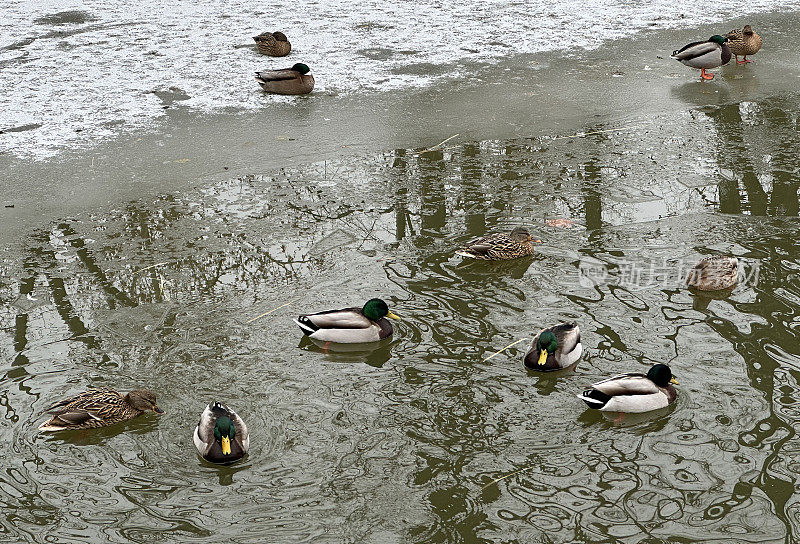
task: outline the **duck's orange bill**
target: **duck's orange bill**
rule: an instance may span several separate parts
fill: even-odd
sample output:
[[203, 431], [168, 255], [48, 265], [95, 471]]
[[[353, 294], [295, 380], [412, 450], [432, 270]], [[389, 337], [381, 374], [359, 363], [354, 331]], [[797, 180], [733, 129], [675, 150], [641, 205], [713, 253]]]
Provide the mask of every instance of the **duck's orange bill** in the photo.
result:
[[679, 383], [674, 377], [670, 379], [670, 383], [677, 385], [679, 385]]
[[223, 455], [231, 455], [230, 438], [228, 437], [222, 437], [221, 443], [222, 445], [222, 451]]
[[397, 320], [400, 320], [400, 317], [390, 311], [386, 314], [386, 317]]

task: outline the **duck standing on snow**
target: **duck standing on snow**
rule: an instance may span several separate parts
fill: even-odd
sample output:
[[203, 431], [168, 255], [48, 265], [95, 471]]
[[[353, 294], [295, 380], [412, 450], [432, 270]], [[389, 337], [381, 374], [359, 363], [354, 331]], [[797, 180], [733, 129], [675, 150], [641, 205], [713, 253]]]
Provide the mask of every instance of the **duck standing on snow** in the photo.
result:
[[314, 77], [310, 73], [310, 68], [306, 65], [301, 63], [297, 63], [288, 69], [274, 70], [256, 72], [256, 79], [264, 91], [275, 94], [288, 95], [297, 95], [308, 94], [313, 90], [315, 83]]
[[533, 243], [540, 243], [538, 239], [534, 240], [527, 229], [523, 227], [518, 227], [509, 232], [496, 233], [471, 241], [463, 248], [454, 252], [459, 256], [481, 260], [508, 260], [527, 256], [534, 253]]
[[257, 45], [259, 52], [266, 55], [276, 57], [280, 57], [288, 55], [291, 50], [291, 44], [284, 33], [280, 32], [265, 32], [254, 37], [253, 38]]
[[243, 420], [231, 409], [222, 402], [214, 402], [207, 406], [201, 415], [199, 422], [194, 432], [193, 440], [199, 454], [208, 461], [215, 463], [230, 463], [242, 458], [249, 449], [249, 433]]
[[576, 323], [562, 323], [557, 325], [541, 330], [533, 340], [529, 349], [524, 358], [526, 368], [536, 371], [554, 371], [569, 367], [579, 359], [583, 351], [579, 328]]
[[[750, 25], [746, 25], [741, 29], [735, 29], [730, 31], [726, 36], [731, 51], [736, 58], [736, 64], [745, 64], [753, 61], [746, 58], [747, 56], [756, 54], [762, 46], [762, 40], [760, 36], [754, 32]], [[741, 61], [737, 57], [741, 55], [745, 58]]]
[[706, 74], [706, 69], [716, 68], [728, 63], [732, 55], [731, 50], [726, 43], [727, 38], [719, 35], [714, 35], [708, 41], [691, 43], [678, 50], [674, 51], [671, 57], [687, 66], [701, 70], [701, 77], [705, 80], [710, 80], [714, 78], [714, 74]]
[[673, 377], [670, 368], [663, 364], [656, 364], [651, 367], [647, 374], [635, 373], [622, 374], [596, 383], [577, 397], [586, 403], [588, 407], [602, 411], [632, 413], [640, 413], [663, 408], [673, 403], [677, 397], [677, 392], [671, 384], [679, 384]]
[[384, 318], [400, 319], [389, 310], [388, 306], [382, 299], [371, 299], [364, 304], [363, 308], [348, 308], [303, 315], [294, 320], [306, 336], [325, 342], [344, 343], [360, 343], [375, 342], [389, 337], [393, 332], [393, 326]]

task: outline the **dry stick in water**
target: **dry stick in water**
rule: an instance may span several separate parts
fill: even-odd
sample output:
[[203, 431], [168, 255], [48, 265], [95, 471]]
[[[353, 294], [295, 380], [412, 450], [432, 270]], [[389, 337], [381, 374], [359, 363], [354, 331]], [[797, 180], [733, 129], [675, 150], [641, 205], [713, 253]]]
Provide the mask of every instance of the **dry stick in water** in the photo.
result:
[[483, 360], [482, 362], [485, 362], [491, 359], [497, 355], [498, 355], [507, 349], [525, 340], [527, 340], [527, 338], [521, 338], [510, 344], [504, 347]]
[[457, 133], [439, 143], [439, 144], [433, 146], [429, 148], [427, 148], [419, 153], [423, 153], [435, 150], [440, 147], [447, 142], [460, 135]]
[[589, 132], [583, 132], [572, 135], [564, 136], [552, 137], [553, 140], [584, 137], [590, 135], [614, 132], [618, 132], [626, 130], [638, 128], [643, 125], [633, 125], [635, 126], [630, 126]]
[[140, 269], [133, 272], [134, 274], [148, 270], [157, 267], [165, 265], [170, 264], [170, 262], [160, 262], [162, 263], [157, 263]]
[[290, 301], [279, 306], [271, 310], [261, 314], [245, 322], [248, 324], [274, 312], [299, 300], [299, 298]]
[[484, 490], [492, 485], [496, 484], [505, 479], [510, 477], [532, 469], [538, 465], [531, 465], [533, 466], [526, 467], [505, 475], [490, 482], [482, 487], [481, 490]]

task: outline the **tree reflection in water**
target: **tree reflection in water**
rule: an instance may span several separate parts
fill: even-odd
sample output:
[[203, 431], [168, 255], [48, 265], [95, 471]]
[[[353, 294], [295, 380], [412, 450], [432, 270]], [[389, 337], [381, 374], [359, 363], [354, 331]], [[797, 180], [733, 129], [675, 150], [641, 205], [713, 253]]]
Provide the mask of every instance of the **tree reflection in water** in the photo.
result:
[[[123, 531], [142, 530], [130, 513], [144, 511], [165, 524], [172, 536], [224, 534], [241, 516], [270, 517], [308, 539], [328, 532], [361, 542], [380, 524], [383, 531], [412, 542], [488, 542], [793, 541], [798, 533], [796, 408], [798, 391], [796, 317], [800, 312], [799, 255], [794, 243], [798, 208], [796, 97], [703, 108], [678, 120], [654, 117], [630, 129], [575, 138], [473, 142], [434, 151], [401, 150], [360, 159], [343, 159], [228, 180], [195, 192], [131, 204], [122, 210], [62, 222], [28, 240], [26, 254], [10, 260], [0, 285], [0, 351], [7, 362], [0, 401], [7, 417], [0, 438], [14, 444], [15, 454], [0, 453], [16, 496], [3, 498], [7, 533], [20, 536], [28, 525], [55, 524], [54, 535], [69, 532], [69, 523], [57, 521], [70, 493], [49, 486], [50, 477], [31, 468], [45, 463], [57, 475], [69, 474], [68, 461], [36, 441], [32, 428], [45, 399], [78, 386], [113, 383], [122, 389], [153, 380], [175, 407], [177, 420], [164, 420], [155, 433], [195, 418], [193, 394], [223, 388], [254, 417], [291, 430], [260, 435], [265, 451], [253, 453], [253, 475], [247, 470], [218, 479], [241, 487], [243, 502], [211, 519], [198, 514], [195, 469], [185, 458], [177, 469], [144, 439], [150, 431], [115, 434], [108, 447], [129, 439], [148, 456], [145, 467], [94, 458], [92, 462], [127, 498], [110, 500], [103, 524], [85, 523], [93, 537], [111, 520]], [[302, 340], [289, 318], [300, 311], [363, 303], [370, 296], [385, 296], [404, 318], [391, 341], [371, 351], [332, 354]], [[678, 405], [662, 413], [616, 422], [585, 412], [573, 394], [592, 381], [619, 371], [643, 369], [656, 361], [670, 363], [682, 384]], [[701, 305], [670, 277], [646, 286], [619, 280], [630, 263], [677, 263], [722, 250], [759, 264], [759, 281]], [[575, 372], [540, 379], [521, 370], [525, 341], [484, 363], [485, 356], [562, 318], [580, 321], [588, 353]], [[545, 242], [534, 258], [514, 263], [462, 263], [452, 250], [471, 237], [523, 223]], [[174, 481], [165, 506], [136, 498], [120, 475], [158, 490]], [[579, 264], [590, 257], [609, 273], [594, 285], [578, 284]], [[582, 228], [562, 229], [544, 223], [551, 218], [572, 219]], [[262, 506], [263, 483], [244, 484], [270, 478], [270, 503]], [[291, 305], [251, 324], [248, 320], [286, 302]], [[587, 134], [616, 127], [586, 126]]]

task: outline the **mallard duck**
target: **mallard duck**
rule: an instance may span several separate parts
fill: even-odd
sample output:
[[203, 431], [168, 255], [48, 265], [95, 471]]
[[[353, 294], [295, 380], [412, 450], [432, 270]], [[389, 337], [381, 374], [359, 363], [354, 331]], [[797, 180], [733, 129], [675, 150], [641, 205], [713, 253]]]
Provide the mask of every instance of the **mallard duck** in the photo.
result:
[[284, 95], [295, 95], [308, 94], [313, 90], [315, 82], [313, 75], [309, 74], [310, 70], [307, 65], [301, 63], [297, 63], [288, 69], [275, 70], [256, 72], [256, 79], [265, 92]]
[[713, 255], [701, 259], [689, 272], [687, 276], [687, 285], [692, 288], [705, 291], [716, 291], [731, 288], [736, 285], [738, 278], [738, 258], [721, 255]]
[[193, 436], [193, 440], [199, 454], [205, 459], [214, 463], [230, 463], [240, 459], [249, 451], [249, 433], [244, 421], [231, 409], [222, 402], [213, 402], [206, 407], [201, 416]]
[[671, 384], [678, 384], [667, 365], [661, 364], [655, 364], [649, 370], [647, 374], [635, 373], [622, 374], [596, 383], [577, 396], [591, 408], [603, 411], [616, 412], [640, 413], [663, 408], [673, 403], [677, 397], [677, 392]]
[[731, 51], [726, 42], [727, 38], [719, 35], [714, 35], [708, 41], [691, 43], [678, 50], [674, 51], [671, 57], [690, 67], [694, 68], [701, 69], [701, 77], [705, 80], [711, 80], [715, 76], [712, 74], [706, 74], [705, 70], [718, 67], [728, 63], [731, 58]]
[[388, 337], [393, 333], [392, 325], [384, 318], [400, 319], [389, 310], [387, 305], [382, 299], [371, 299], [364, 304], [363, 308], [350, 308], [321, 312], [312, 314], [300, 315], [294, 322], [300, 327], [304, 334], [314, 339], [325, 342], [344, 343], [362, 343], [379, 341]]
[[[745, 64], [753, 61], [747, 59], [747, 55], [753, 55], [757, 53], [762, 46], [762, 38], [756, 33], [755, 33], [750, 25], [746, 25], [741, 29], [735, 29], [730, 31], [726, 36], [731, 51], [736, 59], [736, 64]], [[744, 57], [742, 61], [739, 61], [738, 57], [740, 54]]]
[[291, 50], [291, 44], [283, 32], [265, 32], [254, 37], [253, 38], [257, 45], [259, 52], [266, 55], [276, 57], [280, 57], [288, 55]]
[[463, 248], [456, 251], [456, 255], [464, 257], [482, 260], [508, 260], [523, 257], [534, 253], [533, 243], [541, 243], [538, 239], [534, 240], [527, 229], [523, 227], [518, 227], [509, 232], [496, 233], [471, 241]]
[[524, 358], [524, 364], [529, 370], [544, 371], [550, 371], [559, 370], [571, 366], [579, 359], [583, 351], [579, 328], [576, 323], [563, 323], [541, 330], [533, 340]]
[[39, 431], [54, 431], [87, 429], [107, 426], [135, 418], [150, 410], [160, 414], [165, 413], [156, 404], [156, 396], [152, 392], [144, 390], [135, 390], [124, 395], [112, 389], [104, 388], [97, 388], [88, 390], [54, 404], [47, 409], [46, 413], [51, 414], [52, 418], [39, 426]]

